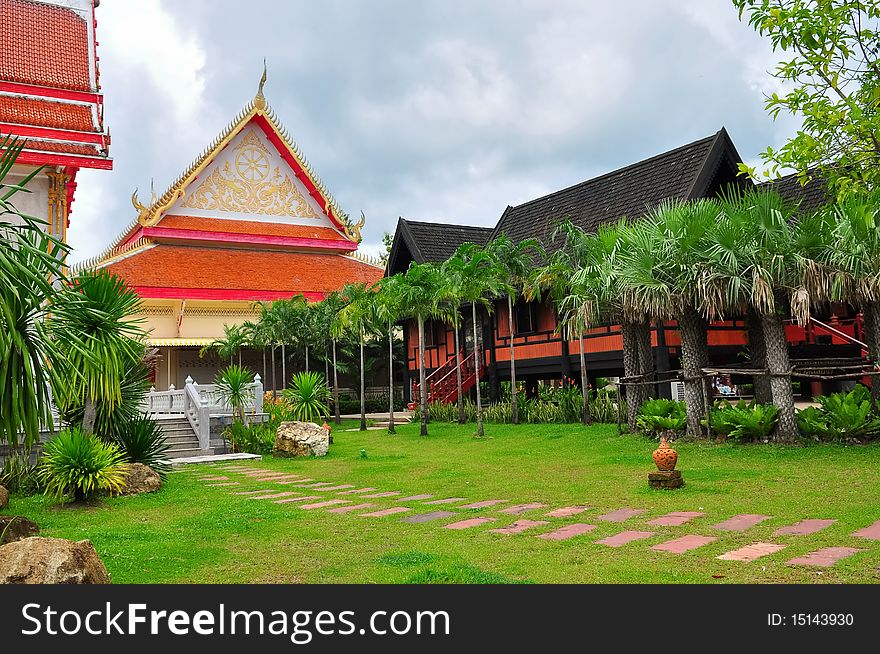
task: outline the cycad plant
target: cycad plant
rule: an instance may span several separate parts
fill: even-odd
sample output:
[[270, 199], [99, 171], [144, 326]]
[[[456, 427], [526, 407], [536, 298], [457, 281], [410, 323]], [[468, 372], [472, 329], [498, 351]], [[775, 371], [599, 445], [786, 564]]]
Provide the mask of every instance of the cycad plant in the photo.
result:
[[45, 488], [45, 493], [63, 503], [70, 499], [77, 501], [85, 501], [105, 492], [119, 492], [125, 484], [126, 466], [123, 455], [115, 445], [103, 442], [93, 435], [89, 434], [78, 428], [72, 428], [58, 433], [54, 438], [45, 444], [39, 473]]
[[158, 423], [147, 416], [141, 415], [129, 420], [117, 428], [113, 440], [120, 450], [126, 462], [133, 463], [140, 463], [148, 466], [158, 473], [164, 480], [170, 468], [166, 460], [166, 455], [169, 448], [162, 430]]
[[321, 423], [329, 414], [327, 403], [329, 396], [329, 390], [322, 376], [316, 372], [300, 372], [292, 376], [291, 386], [283, 392], [283, 396], [290, 406], [295, 419], [304, 422]]
[[248, 422], [245, 407], [251, 404], [254, 399], [254, 376], [246, 367], [231, 365], [219, 372], [215, 379], [215, 385], [218, 397], [223, 403], [231, 408], [234, 417], [246, 426]]

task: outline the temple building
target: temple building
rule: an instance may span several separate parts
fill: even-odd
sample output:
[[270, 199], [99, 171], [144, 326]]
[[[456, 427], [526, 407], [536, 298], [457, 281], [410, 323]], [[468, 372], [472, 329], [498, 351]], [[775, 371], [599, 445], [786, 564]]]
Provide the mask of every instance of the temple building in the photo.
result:
[[[165, 192], [142, 203], [135, 191], [131, 199], [137, 215], [103, 254], [82, 264], [79, 268], [104, 269], [123, 278], [143, 299], [143, 312], [151, 346], [159, 348], [162, 359], [155, 372], [155, 387], [163, 389], [172, 384], [179, 387], [189, 375], [201, 383], [212, 381], [222, 362], [213, 357], [199, 357], [199, 349], [224, 335], [224, 327], [259, 318], [259, 304], [301, 294], [314, 301], [352, 281], [371, 283], [382, 277], [383, 266], [357, 253], [365, 220], [362, 213], [359, 222], [351, 221], [316, 175], [264, 97], [265, 71], [254, 98]], [[243, 364], [262, 372], [261, 353], [245, 352]]]
[[60, 2], [29, 0], [0, 0], [0, 137], [12, 136], [24, 142], [24, 147], [5, 183], [18, 183], [40, 166], [44, 168], [27, 183], [28, 193], [19, 193], [15, 199], [16, 207], [23, 213], [45, 221], [48, 232], [65, 241], [75, 194], [77, 173], [83, 168], [112, 169], [109, 153], [110, 136], [103, 123], [103, 97], [100, 91], [95, 12], [99, 0], [67, 0]]

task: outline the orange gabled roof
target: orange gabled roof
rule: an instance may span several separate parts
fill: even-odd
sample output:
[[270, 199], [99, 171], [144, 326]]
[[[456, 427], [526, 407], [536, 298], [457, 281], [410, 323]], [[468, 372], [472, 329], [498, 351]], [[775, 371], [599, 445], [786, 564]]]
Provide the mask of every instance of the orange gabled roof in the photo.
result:
[[328, 293], [352, 282], [374, 283], [383, 276], [382, 268], [365, 263], [348, 256], [328, 253], [313, 253], [185, 246], [181, 245], [155, 244], [102, 266], [107, 270], [121, 277], [145, 297], [151, 297], [151, 289], [157, 294], [153, 296], [169, 297], [169, 289], [194, 289], [236, 291], [255, 291], [253, 299], [259, 299], [259, 292], [302, 293]]
[[105, 153], [100, 150], [94, 145], [46, 140], [40, 139], [23, 139], [24, 143], [24, 149], [45, 152], [72, 154], [93, 157], [105, 157]]
[[0, 32], [0, 80], [78, 91], [93, 91], [90, 73], [90, 55], [89, 28], [85, 17], [70, 8], [28, 0], [0, 0], [0, 14], [2, 21]]
[[88, 105], [57, 102], [22, 96], [3, 96], [0, 100], [0, 123], [10, 123], [76, 131], [93, 132], [97, 131], [93, 121], [92, 109]]
[[260, 221], [235, 220], [173, 215], [166, 215], [157, 223], [158, 227], [175, 229], [236, 234], [270, 236], [349, 241], [336, 230], [329, 227], [275, 223]]

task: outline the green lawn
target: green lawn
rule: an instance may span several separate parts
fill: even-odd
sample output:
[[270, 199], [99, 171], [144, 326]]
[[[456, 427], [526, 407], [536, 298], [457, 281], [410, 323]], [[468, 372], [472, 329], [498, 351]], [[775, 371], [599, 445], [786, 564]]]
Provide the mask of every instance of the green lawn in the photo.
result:
[[[270, 457], [254, 466], [299, 473], [320, 480], [415, 493], [521, 502], [542, 501], [553, 507], [587, 503], [595, 509], [571, 518], [550, 519], [552, 526], [584, 521], [600, 525], [592, 533], [561, 542], [547, 542], [528, 533], [512, 536], [489, 533], [486, 526], [458, 532], [441, 528], [440, 523], [406, 524], [397, 517], [368, 518], [246, 499], [229, 491], [265, 488], [292, 489], [229, 472], [242, 486], [209, 488], [196, 477], [217, 472], [217, 467], [193, 466], [171, 475], [161, 493], [108, 499], [96, 507], [58, 508], [42, 497], [14, 498], [8, 509], [39, 522], [45, 535], [92, 540], [116, 582], [295, 582], [663, 582], [688, 583], [773, 582], [876, 582], [880, 579], [880, 543], [852, 537], [851, 532], [880, 519], [880, 503], [877, 496], [880, 444], [860, 447], [829, 446], [789, 447], [676, 443], [687, 485], [678, 491], [651, 491], [645, 482], [656, 443], [635, 434], [618, 437], [613, 426], [596, 426], [587, 430], [575, 425], [487, 426], [488, 439], [472, 439], [473, 426], [431, 424], [429, 438], [418, 437], [418, 425], [406, 425], [393, 437], [383, 431], [337, 432], [330, 454], [323, 459], [274, 460]], [[856, 546], [866, 550], [824, 570], [787, 567], [786, 560], [825, 546]], [[757, 540], [788, 544], [784, 550], [752, 563], [718, 561], [716, 555]], [[651, 551], [649, 546], [687, 533], [720, 536], [717, 542], [682, 555]], [[774, 529], [804, 518], [835, 518], [839, 522], [811, 536], [772, 537]], [[743, 533], [716, 533], [710, 526], [737, 513], [762, 513], [774, 518]], [[625, 529], [656, 530], [656, 537], [613, 549], [592, 542]], [[682, 527], [645, 527], [646, 520], [673, 511], [705, 511], [706, 515]], [[621, 525], [594, 521], [601, 512], [623, 507], [644, 508], [647, 512]], [[496, 527], [516, 520], [485, 508], [460, 514], [497, 516]], [[384, 497], [373, 501], [381, 509], [395, 504]], [[541, 510], [521, 517], [541, 520]]]

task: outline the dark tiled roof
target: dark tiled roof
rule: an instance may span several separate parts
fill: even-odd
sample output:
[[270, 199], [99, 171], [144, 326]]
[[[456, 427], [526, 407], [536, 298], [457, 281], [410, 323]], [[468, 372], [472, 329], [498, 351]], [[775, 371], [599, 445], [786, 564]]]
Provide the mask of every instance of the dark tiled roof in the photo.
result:
[[515, 241], [536, 237], [548, 246], [557, 220], [567, 217], [586, 231], [594, 231], [600, 224], [624, 217], [637, 218], [665, 199], [687, 199], [702, 196], [714, 178], [725, 152], [733, 165], [739, 158], [724, 128], [715, 134], [625, 167], [517, 206], [506, 209], [493, 233], [493, 237], [503, 233]]
[[801, 213], [808, 213], [812, 212], [828, 203], [830, 199], [828, 195], [826, 182], [822, 179], [814, 176], [807, 184], [802, 186], [796, 173], [787, 176], [761, 183], [759, 187], [768, 187], [779, 193], [783, 198], [799, 203], [799, 209]]
[[467, 242], [483, 245], [487, 243], [492, 232], [493, 227], [482, 227], [424, 222], [401, 219], [401, 227], [409, 232], [411, 253], [417, 263], [432, 262], [442, 262], [451, 257], [459, 246]]

